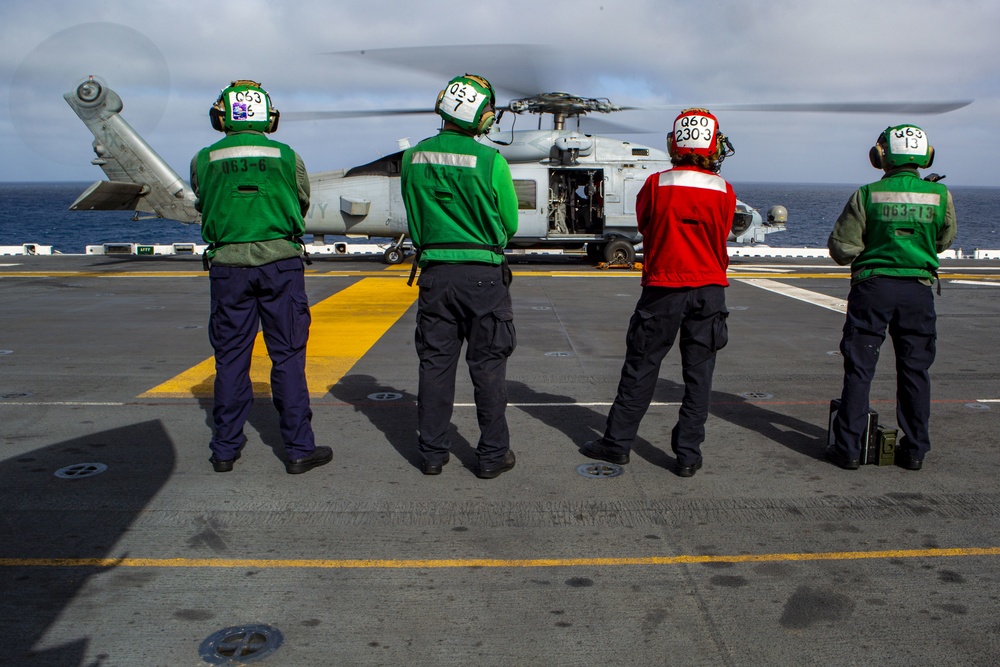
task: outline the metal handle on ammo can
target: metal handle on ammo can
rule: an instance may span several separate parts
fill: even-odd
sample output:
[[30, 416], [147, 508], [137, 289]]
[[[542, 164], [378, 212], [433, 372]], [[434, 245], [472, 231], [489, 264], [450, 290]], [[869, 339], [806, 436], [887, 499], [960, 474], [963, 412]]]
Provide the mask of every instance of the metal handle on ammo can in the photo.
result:
[[862, 465], [871, 464], [876, 464], [878, 459], [878, 412], [870, 410], [868, 414], [867, 426], [862, 438], [862, 449], [860, 462]]
[[[868, 464], [886, 465], [880, 462], [882, 456], [881, 449], [880, 427], [878, 423], [878, 412], [869, 410], [867, 426], [862, 436], [861, 449], [859, 463], [863, 465]], [[830, 405], [827, 445], [830, 446], [834, 445], [834, 425], [841, 403], [839, 399], [832, 399]]]

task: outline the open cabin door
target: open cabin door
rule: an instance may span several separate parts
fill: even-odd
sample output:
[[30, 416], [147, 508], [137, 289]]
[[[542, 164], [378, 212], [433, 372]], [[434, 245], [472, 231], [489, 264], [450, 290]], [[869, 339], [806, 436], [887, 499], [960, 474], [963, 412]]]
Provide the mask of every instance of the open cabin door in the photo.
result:
[[604, 177], [602, 169], [549, 169], [548, 237], [580, 236], [603, 236], [605, 224], [604, 197]]

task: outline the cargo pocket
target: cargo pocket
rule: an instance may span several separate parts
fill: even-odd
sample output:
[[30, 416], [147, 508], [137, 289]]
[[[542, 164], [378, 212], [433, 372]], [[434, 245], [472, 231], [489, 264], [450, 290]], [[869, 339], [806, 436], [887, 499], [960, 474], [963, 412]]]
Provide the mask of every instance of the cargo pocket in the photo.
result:
[[649, 340], [655, 340], [655, 331], [656, 321], [651, 312], [636, 309], [631, 317], [626, 337], [626, 343], [629, 350], [644, 356], [648, 352]]
[[712, 328], [713, 340], [711, 348], [713, 352], [723, 349], [728, 343], [728, 323], [727, 325], [728, 312], [720, 312], [714, 319]]
[[728, 312], [721, 311], [705, 319], [694, 321], [688, 321], [687, 326], [691, 341], [705, 348], [713, 354], [727, 345], [728, 341], [728, 328], [727, 324]]
[[491, 350], [494, 354], [510, 357], [516, 347], [516, 333], [513, 321], [513, 312], [511, 307], [503, 307], [497, 309], [492, 312], [492, 316], [494, 321], [494, 329]]
[[309, 307], [307, 294], [303, 293], [296, 293], [291, 295], [291, 308], [292, 322], [291, 339], [292, 347], [296, 349], [303, 349], [307, 346], [311, 321], [311, 313]]

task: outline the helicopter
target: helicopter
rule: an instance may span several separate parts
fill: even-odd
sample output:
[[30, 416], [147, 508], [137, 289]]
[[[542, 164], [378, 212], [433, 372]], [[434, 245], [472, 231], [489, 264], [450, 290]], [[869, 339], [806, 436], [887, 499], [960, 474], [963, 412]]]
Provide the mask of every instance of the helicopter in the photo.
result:
[[[539, 115], [538, 129], [501, 131], [499, 122], [477, 140], [494, 144], [509, 163], [518, 200], [519, 226], [507, 249], [585, 249], [589, 260], [614, 265], [631, 265], [641, 244], [635, 216], [636, 196], [649, 175], [672, 167], [666, 151], [580, 131], [580, 119], [588, 114], [611, 113], [627, 109], [602, 98], [585, 98], [558, 91], [521, 97], [498, 109], [498, 120], [506, 113]], [[201, 223], [192, 189], [122, 117], [123, 99], [97, 77], [89, 76], [63, 97], [93, 135], [94, 165], [100, 166], [109, 180], [95, 182], [74, 201], [69, 210], [133, 210], [135, 220], [143, 213], [184, 223]], [[323, 246], [327, 235], [392, 240], [382, 255], [387, 264], [397, 264], [405, 260], [408, 231], [399, 180], [404, 145], [401, 141], [400, 150], [358, 167], [310, 174], [311, 204], [305, 220], [305, 233], [313, 235], [313, 245]], [[738, 199], [728, 240], [735, 242], [762, 242], [767, 234], [786, 229], [787, 210], [773, 205], [766, 216]], [[845, 105], [728, 105], [730, 109], [814, 111], [850, 111], [893, 110]], [[299, 120], [385, 114], [433, 113], [432, 109], [386, 110], [285, 114]], [[964, 104], [933, 103], [909, 110], [916, 113], [942, 113]], [[542, 116], [552, 116], [551, 128], [542, 129]]]
[[[567, 122], [589, 113], [609, 113], [621, 109], [605, 99], [584, 98], [564, 93], [546, 93], [512, 101], [499, 112], [551, 114], [553, 128], [504, 132], [496, 128], [478, 140], [493, 141], [509, 163], [518, 199], [519, 229], [507, 248], [530, 249], [540, 248], [585, 249], [590, 260], [621, 264], [633, 263], [640, 240], [635, 219], [635, 198], [648, 175], [671, 167], [665, 151], [567, 128]], [[120, 115], [124, 105], [119, 94], [92, 75], [63, 97], [94, 135], [95, 166], [100, 166], [109, 180], [95, 182], [75, 200], [69, 210], [133, 210], [135, 220], [142, 214], [189, 223], [201, 223], [192, 189]], [[382, 256], [387, 264], [403, 262], [408, 232], [399, 179], [403, 149], [369, 163], [347, 169], [310, 174], [311, 204], [305, 220], [305, 232], [314, 236], [314, 244], [322, 245], [327, 235], [393, 239]], [[764, 234], [784, 229], [785, 217], [782, 207], [774, 207], [768, 220], [747, 204], [738, 201], [729, 241], [762, 240]]]

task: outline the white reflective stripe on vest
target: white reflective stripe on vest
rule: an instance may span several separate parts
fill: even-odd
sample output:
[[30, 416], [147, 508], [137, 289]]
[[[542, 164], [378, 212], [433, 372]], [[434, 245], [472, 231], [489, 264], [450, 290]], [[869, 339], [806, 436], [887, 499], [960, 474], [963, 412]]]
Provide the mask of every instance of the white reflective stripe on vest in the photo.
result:
[[438, 152], [429, 152], [421, 151], [413, 153], [412, 160], [412, 164], [427, 164], [458, 167], [475, 168], [477, 164], [477, 156], [472, 155]]
[[281, 152], [279, 148], [274, 147], [252, 146], [236, 146], [227, 148], [214, 150], [210, 152], [210, 162], [222, 160], [238, 158], [281, 158]]
[[940, 195], [932, 193], [902, 192], [877, 191], [871, 193], [871, 199], [873, 203], [886, 203], [909, 204], [927, 205], [938, 206], [940, 203]]
[[725, 193], [727, 189], [725, 180], [717, 175], [700, 172], [685, 170], [670, 170], [660, 173], [659, 182], [659, 186], [679, 186], [690, 187], [713, 190]]

